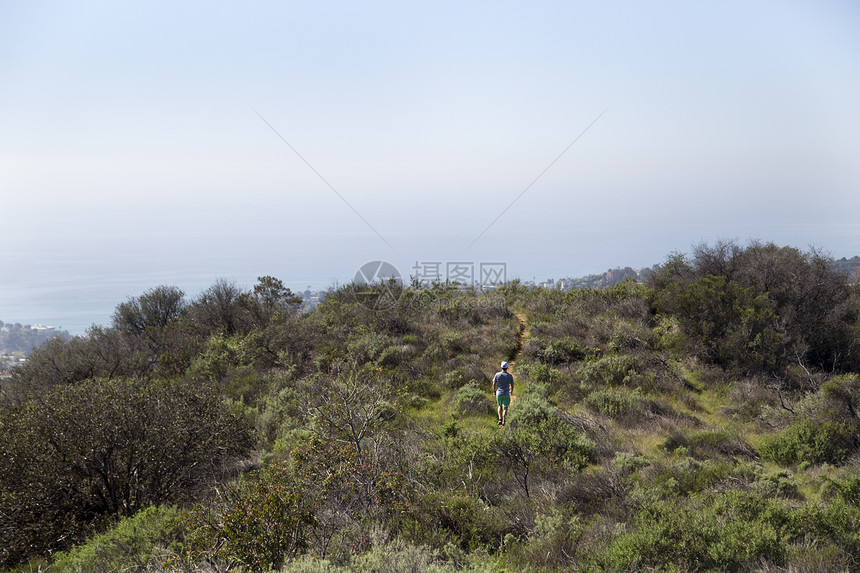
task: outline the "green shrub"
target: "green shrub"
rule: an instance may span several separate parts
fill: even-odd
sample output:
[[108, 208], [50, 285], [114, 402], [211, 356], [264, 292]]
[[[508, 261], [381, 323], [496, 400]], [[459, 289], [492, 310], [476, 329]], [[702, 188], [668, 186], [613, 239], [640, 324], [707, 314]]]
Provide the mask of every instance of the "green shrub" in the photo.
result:
[[784, 430], [763, 440], [759, 450], [763, 458], [784, 465], [790, 465], [806, 462], [813, 464], [841, 464], [847, 458], [850, 433], [847, 425], [843, 423], [823, 422], [816, 422], [806, 419], [802, 419]]
[[536, 516], [534, 528], [527, 543], [520, 546], [511, 542], [507, 547], [512, 548], [507, 553], [508, 560], [517, 565], [519, 570], [557, 570], [571, 566], [575, 561], [578, 550], [578, 546], [586, 529], [584, 521], [577, 515], [567, 516], [557, 509], [551, 513]]
[[213, 336], [207, 339], [201, 351], [193, 360], [190, 366], [190, 373], [208, 380], [218, 380], [225, 376], [230, 370], [242, 365], [242, 337], [238, 335], [232, 337], [220, 336]]
[[773, 472], [757, 474], [752, 484], [752, 489], [765, 497], [774, 497], [799, 498], [800, 496], [797, 483], [793, 476], [786, 470], [778, 470]]
[[465, 381], [465, 377], [462, 371], [458, 370], [452, 370], [454, 371], [447, 372], [444, 377], [443, 383], [445, 387], [452, 390], [456, 390], [460, 388], [464, 385]]
[[536, 363], [528, 366], [527, 370], [529, 378], [538, 383], [548, 383], [557, 380], [560, 375], [559, 371], [550, 367], [548, 364]]
[[610, 388], [604, 388], [591, 391], [583, 400], [583, 404], [593, 412], [605, 415], [614, 419], [623, 425], [634, 426], [648, 420], [660, 417], [680, 417], [668, 402], [656, 399], [646, 398], [639, 388], [629, 390]]
[[416, 394], [411, 394], [403, 397], [402, 402], [404, 406], [417, 410], [421, 409], [429, 403], [429, 401], [427, 398], [420, 396]]
[[670, 474], [677, 484], [678, 490], [682, 493], [699, 492], [714, 486], [728, 477], [731, 473], [731, 466], [727, 464], [708, 460], [699, 461], [691, 457], [684, 457], [670, 466]]
[[358, 361], [361, 364], [375, 360], [381, 356], [385, 349], [389, 347], [392, 341], [390, 337], [383, 333], [367, 332], [366, 330], [361, 333], [351, 336], [347, 344], [347, 349], [351, 357]]
[[596, 413], [601, 413], [614, 418], [620, 418], [629, 414], [641, 402], [642, 398], [637, 389], [634, 393], [609, 389], [602, 389], [591, 392], [584, 400], [585, 406]]
[[448, 543], [452, 543], [463, 550], [474, 550], [481, 547], [490, 548], [497, 547], [504, 534], [511, 531], [512, 525], [502, 518], [493, 507], [488, 506], [477, 497], [458, 494], [431, 493], [420, 497], [413, 509], [412, 516], [415, 526], [411, 531], [403, 532], [412, 537], [415, 542], [428, 543], [432, 546], [440, 549]]
[[483, 390], [474, 382], [470, 382], [458, 390], [454, 400], [455, 407], [458, 412], [465, 415], [479, 415], [492, 413], [492, 404], [489, 397], [490, 395], [488, 390]]
[[55, 554], [53, 562], [53, 570], [71, 573], [103, 573], [109, 571], [123, 571], [144, 570], [150, 562], [168, 558], [180, 552], [181, 532], [176, 519], [178, 511], [170, 507], [151, 506], [128, 518], [123, 519], [112, 529], [91, 539], [85, 544], [67, 551]]
[[530, 394], [519, 401], [510, 418], [508, 431], [494, 435], [487, 447], [487, 451], [498, 468], [502, 468], [522, 487], [526, 497], [530, 497], [531, 476], [544, 475], [564, 475], [582, 470], [594, 459], [596, 444], [581, 433], [555, 408]]
[[412, 573], [500, 573], [500, 569], [494, 563], [479, 552], [466, 555], [458, 548], [450, 544], [439, 550], [422, 545], [414, 545], [398, 540], [373, 545], [367, 552], [351, 555], [346, 563], [339, 563], [313, 556], [301, 556], [285, 564], [280, 573], [398, 573], [406, 571]]
[[555, 415], [556, 409], [548, 403], [546, 399], [531, 392], [523, 394], [522, 398], [516, 402], [516, 408], [512, 407], [508, 415], [509, 424], [514, 428], [521, 426], [535, 426]]
[[824, 505], [805, 504], [790, 513], [789, 531], [791, 540], [795, 543], [809, 541], [823, 547], [834, 545], [838, 547], [856, 563], [860, 558], [860, 507], [844, 502], [838, 498]]
[[567, 337], [561, 340], [557, 340], [542, 348], [536, 351], [536, 356], [543, 362], [552, 366], [559, 365], [568, 365], [585, 359], [592, 351], [570, 337]]
[[701, 492], [713, 487], [733, 474], [733, 463], [710, 460], [701, 460], [688, 456], [687, 447], [681, 446], [674, 450], [674, 458], [664, 463], [655, 463], [641, 470], [639, 474], [651, 484], [660, 497], [668, 497]]
[[697, 349], [704, 357], [721, 366], [738, 366], [765, 370], [776, 365], [782, 343], [775, 306], [767, 294], [758, 294], [753, 287], [746, 288], [722, 276], [704, 276], [692, 283], [674, 282], [658, 292], [656, 299], [658, 312], [674, 315], [679, 321], [685, 333], [692, 339], [698, 341]]
[[843, 479], [825, 478], [825, 483], [822, 491], [822, 495], [827, 498], [834, 499], [840, 499], [845, 502], [856, 506], [860, 506], [860, 476], [852, 475]]
[[239, 563], [249, 571], [260, 573], [280, 567], [287, 558], [304, 552], [308, 546], [308, 530], [316, 521], [315, 510], [318, 499], [305, 488], [288, 463], [276, 462], [225, 491], [218, 503], [198, 505], [184, 517], [184, 524], [188, 532], [190, 550], [208, 560]]
[[733, 491], [694, 499], [692, 503], [683, 503], [676, 499], [648, 503], [638, 512], [629, 531], [623, 530], [613, 537], [610, 545], [599, 560], [604, 567], [613, 570], [648, 570], [655, 567], [659, 570], [722, 571], [734, 571], [763, 560], [781, 562], [783, 558], [781, 535], [791, 511], [777, 502], [769, 502], [755, 493]]
[[441, 397], [442, 391], [438, 383], [434, 383], [431, 379], [423, 378], [422, 378], [408, 382], [406, 387], [411, 391], [423, 398], [430, 400], [435, 400]]
[[627, 571], [769, 571], [771, 566], [784, 570], [811, 571], [844, 571], [860, 557], [860, 508], [837, 501], [826, 505], [806, 504], [796, 508], [780, 499], [769, 499], [754, 491], [732, 490], [691, 495], [686, 498], [652, 499], [641, 497], [639, 511], [626, 525], [616, 528], [606, 544], [600, 541], [579, 551], [595, 570]]
[[392, 369], [397, 367], [409, 359], [413, 351], [410, 347], [402, 345], [391, 345], [382, 350], [382, 351], [376, 359], [376, 363], [380, 366], [387, 368]]
[[623, 452], [617, 452], [613, 462], [616, 468], [624, 475], [629, 475], [637, 471], [642, 468], [648, 467], [651, 463], [644, 456]]
[[687, 439], [686, 447], [695, 458], [703, 459], [720, 456], [732, 457], [753, 458], [757, 455], [755, 450], [740, 437], [724, 430], [710, 430], [692, 434]]
[[587, 382], [594, 383], [600, 383], [608, 385], [622, 385], [635, 386], [639, 381], [641, 377], [638, 373], [639, 365], [637, 360], [634, 356], [626, 355], [612, 355], [584, 362], [577, 370], [580, 377]]

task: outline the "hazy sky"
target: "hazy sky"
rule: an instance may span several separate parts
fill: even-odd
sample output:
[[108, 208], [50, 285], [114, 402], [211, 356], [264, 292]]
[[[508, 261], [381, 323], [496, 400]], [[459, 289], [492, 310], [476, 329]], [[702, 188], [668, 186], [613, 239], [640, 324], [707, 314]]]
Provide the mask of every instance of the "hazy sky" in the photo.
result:
[[860, 255], [860, 4], [854, 1], [592, 2], [149, 2], [0, 1], [0, 199], [2, 203], [2, 272], [53, 273], [51, 260], [95, 269], [105, 265], [139, 277], [134, 284], [170, 282], [172, 274], [195, 273], [204, 280], [224, 275], [251, 284], [258, 274], [276, 274], [294, 289], [346, 281], [367, 260], [389, 259], [406, 274], [416, 261], [505, 261], [510, 275], [537, 279], [600, 272], [614, 266], [650, 266], [701, 241], [756, 238], [805, 249], [814, 245], [838, 257]]

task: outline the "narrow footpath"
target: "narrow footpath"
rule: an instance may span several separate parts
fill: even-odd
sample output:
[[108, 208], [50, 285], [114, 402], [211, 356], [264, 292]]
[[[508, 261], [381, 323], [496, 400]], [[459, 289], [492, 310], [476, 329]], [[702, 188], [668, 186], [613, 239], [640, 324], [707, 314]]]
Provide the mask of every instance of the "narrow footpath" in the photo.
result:
[[[508, 371], [514, 376], [515, 394], [518, 394], [525, 389], [524, 380], [517, 377], [515, 367], [517, 359], [522, 353], [525, 343], [530, 336], [530, 331], [527, 319], [525, 313], [521, 310], [515, 309], [511, 309], [512, 313], [516, 316], [520, 324], [520, 328], [517, 338], [517, 349], [513, 358], [508, 361], [509, 366]], [[512, 395], [511, 400], [512, 404], [517, 399], [517, 395]]]

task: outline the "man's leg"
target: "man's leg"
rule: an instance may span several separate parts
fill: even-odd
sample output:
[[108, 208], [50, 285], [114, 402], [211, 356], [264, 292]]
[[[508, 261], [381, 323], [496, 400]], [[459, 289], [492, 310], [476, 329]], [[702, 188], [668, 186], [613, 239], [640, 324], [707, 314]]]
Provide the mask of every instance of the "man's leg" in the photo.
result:
[[501, 413], [500, 417], [502, 426], [504, 426], [506, 421], [506, 415], [508, 408], [506, 407], [501, 407]]
[[498, 411], [498, 423], [501, 425], [503, 422], [503, 408], [500, 402], [497, 409]]

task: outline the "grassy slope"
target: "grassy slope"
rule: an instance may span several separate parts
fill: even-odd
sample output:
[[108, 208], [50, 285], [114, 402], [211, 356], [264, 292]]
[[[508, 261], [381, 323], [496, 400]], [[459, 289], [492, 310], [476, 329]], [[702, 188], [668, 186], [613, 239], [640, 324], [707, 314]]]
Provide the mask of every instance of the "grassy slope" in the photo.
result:
[[[526, 396], [539, 394], [565, 415], [577, 420], [598, 445], [598, 454], [581, 474], [612, 476], [617, 453], [639, 456], [646, 463], [633, 475], [637, 485], [665, 487], [665, 477], [683, 466], [692, 474], [705, 473], [709, 463], [727, 474], [695, 492], [723, 491], [734, 486], [746, 490], [757, 484], [745, 476], [750, 467], [763, 474], [785, 471], [797, 493], [776, 498], [791, 507], [827, 502], [822, 494], [828, 479], [846, 477], [855, 466], [806, 465], [782, 467], [761, 459], [757, 452], [764, 440], [777, 429], [781, 408], [776, 398], [757, 381], [745, 380], [708, 367], [671, 347], [671, 334], [664, 324], [649, 324], [643, 308], [629, 305], [629, 298], [589, 294], [564, 298], [563, 293], [517, 293], [508, 296], [508, 308], [514, 317], [491, 320], [475, 328], [460, 320], [421, 316], [423, 330], [412, 338], [434, 340], [452, 332], [449, 342], [466, 350], [449, 352], [447, 362], [462, 365], [468, 373], [479, 368], [488, 379], [480, 382], [488, 400], [486, 413], [466, 414], [456, 408], [457, 388], [442, 387], [439, 396], [406, 411], [409, 421], [420, 428], [419, 434], [442, 442], [446, 427], [453, 419], [463, 432], [485, 442], [512, 430], [496, 426], [489, 380], [501, 359], [507, 358], [516, 381], [516, 397], [510, 409], [515, 414]], [[569, 364], [542, 365], [534, 349], [573, 338], [595, 352], [592, 357]], [[546, 533], [538, 533], [535, 516], [561, 510], [551, 495], [542, 500], [532, 499], [525, 533], [518, 536], [524, 547], [539, 546], [550, 560], [551, 546]], [[639, 371], [628, 377], [611, 379], [589, 374], [586, 365], [630, 357]], [[622, 515], [617, 508], [611, 508], [588, 518], [606, 528], [615, 527], [617, 531], [633, 531], [632, 514]], [[593, 398], [603, 392], [633, 403], [633, 414], [619, 415], [595, 409]], [[518, 561], [516, 550], [509, 554], [514, 569], [523, 568], [535, 554], [523, 548]], [[585, 538], [595, 535], [594, 547], [601, 547], [612, 535], [585, 530]], [[509, 356], [476, 356], [477, 350], [508, 348]], [[680, 505], [686, 503], [688, 492], [675, 497]], [[567, 483], [545, 490], [559, 492]], [[717, 438], [695, 442], [698, 436]], [[573, 526], [557, 526], [556, 533]], [[688, 443], [680, 449], [674, 449], [680, 443]], [[392, 345], [404, 342], [395, 338]], [[567, 538], [561, 545], [573, 543]]]

